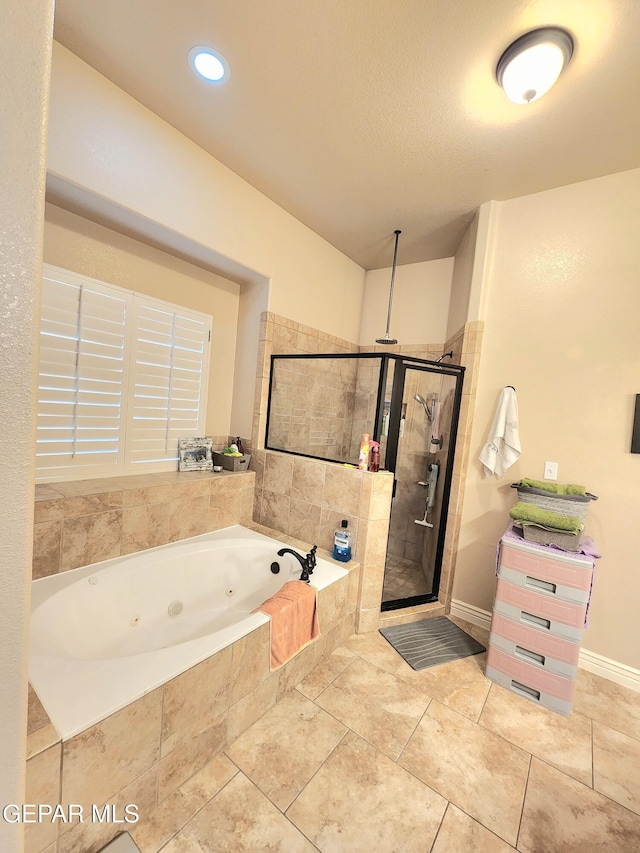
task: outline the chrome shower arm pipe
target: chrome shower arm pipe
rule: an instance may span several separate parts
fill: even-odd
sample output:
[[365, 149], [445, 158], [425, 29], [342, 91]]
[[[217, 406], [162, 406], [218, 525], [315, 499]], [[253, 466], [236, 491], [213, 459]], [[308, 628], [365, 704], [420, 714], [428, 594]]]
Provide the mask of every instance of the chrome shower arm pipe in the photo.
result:
[[401, 230], [394, 230], [395, 238], [395, 244], [392, 265], [392, 269], [390, 287], [390, 291], [387, 320], [386, 331], [386, 336], [389, 335], [393, 296], [394, 291], [395, 275], [397, 258], [399, 235], [401, 234]]

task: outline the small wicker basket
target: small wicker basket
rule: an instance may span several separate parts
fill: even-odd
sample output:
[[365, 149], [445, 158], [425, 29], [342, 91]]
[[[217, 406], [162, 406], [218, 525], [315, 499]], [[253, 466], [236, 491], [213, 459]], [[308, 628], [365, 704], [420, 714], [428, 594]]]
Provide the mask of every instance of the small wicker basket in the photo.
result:
[[510, 486], [517, 489], [519, 501], [532, 504], [542, 509], [550, 511], [562, 516], [577, 518], [584, 523], [590, 502], [599, 499], [594, 495], [588, 493], [584, 496], [578, 495], [561, 495], [530, 487], [525, 487], [517, 483]]

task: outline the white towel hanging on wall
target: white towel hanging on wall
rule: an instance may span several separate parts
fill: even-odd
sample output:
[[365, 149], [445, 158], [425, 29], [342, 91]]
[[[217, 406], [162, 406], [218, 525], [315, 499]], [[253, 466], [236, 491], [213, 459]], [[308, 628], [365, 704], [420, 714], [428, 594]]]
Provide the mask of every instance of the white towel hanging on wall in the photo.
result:
[[500, 477], [517, 461], [521, 454], [521, 448], [518, 427], [518, 410], [515, 389], [511, 386], [507, 386], [502, 390], [487, 440], [480, 454], [479, 458], [484, 467], [484, 477], [489, 477], [494, 474]]

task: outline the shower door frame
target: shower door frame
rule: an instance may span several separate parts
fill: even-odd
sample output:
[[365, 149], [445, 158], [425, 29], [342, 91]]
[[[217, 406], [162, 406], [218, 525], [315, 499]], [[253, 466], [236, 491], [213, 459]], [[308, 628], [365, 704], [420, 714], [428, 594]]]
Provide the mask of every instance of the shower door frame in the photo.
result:
[[373, 352], [361, 353], [303, 353], [271, 354], [270, 361], [267, 408], [264, 438], [264, 449], [317, 460], [339, 464], [351, 464], [348, 460], [340, 459], [276, 447], [269, 444], [269, 432], [272, 410], [272, 400], [274, 376], [274, 365], [277, 360], [306, 360], [310, 361], [324, 359], [379, 359], [381, 363], [377, 384], [376, 412], [374, 418], [375, 430], [371, 435], [374, 440], [379, 441], [380, 432], [382, 427], [383, 411], [383, 399], [388, 367], [387, 361], [389, 354]]
[[[389, 425], [385, 458], [385, 468], [394, 473], [393, 495], [395, 497], [397, 479], [395, 475], [398, 460], [398, 444], [405, 384], [406, 370], [412, 369], [433, 374], [448, 375], [455, 377], [456, 382], [454, 392], [450, 432], [450, 443], [445, 470], [445, 475], [434, 565], [433, 588], [431, 593], [381, 602], [381, 612], [389, 611], [426, 603], [431, 603], [438, 600], [445, 540], [454, 461], [465, 368], [460, 365], [453, 365], [421, 359], [387, 354], [384, 359], [394, 358], [395, 363], [389, 417]], [[380, 436], [381, 423], [376, 423], [376, 441]], [[386, 365], [381, 372], [387, 375]]]

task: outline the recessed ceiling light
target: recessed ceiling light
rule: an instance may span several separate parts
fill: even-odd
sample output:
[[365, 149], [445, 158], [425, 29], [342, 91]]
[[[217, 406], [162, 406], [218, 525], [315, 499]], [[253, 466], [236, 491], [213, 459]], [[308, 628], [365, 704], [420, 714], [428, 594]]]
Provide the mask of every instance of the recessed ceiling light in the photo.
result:
[[229, 73], [228, 65], [225, 59], [216, 51], [211, 48], [203, 46], [196, 46], [189, 51], [189, 61], [192, 67], [197, 74], [204, 79], [210, 82], [221, 82]]
[[555, 27], [544, 27], [525, 34], [512, 43], [503, 53], [497, 65], [496, 76], [498, 81], [511, 101], [521, 104], [534, 102], [550, 90], [571, 58], [574, 46], [572, 37], [566, 30]]

